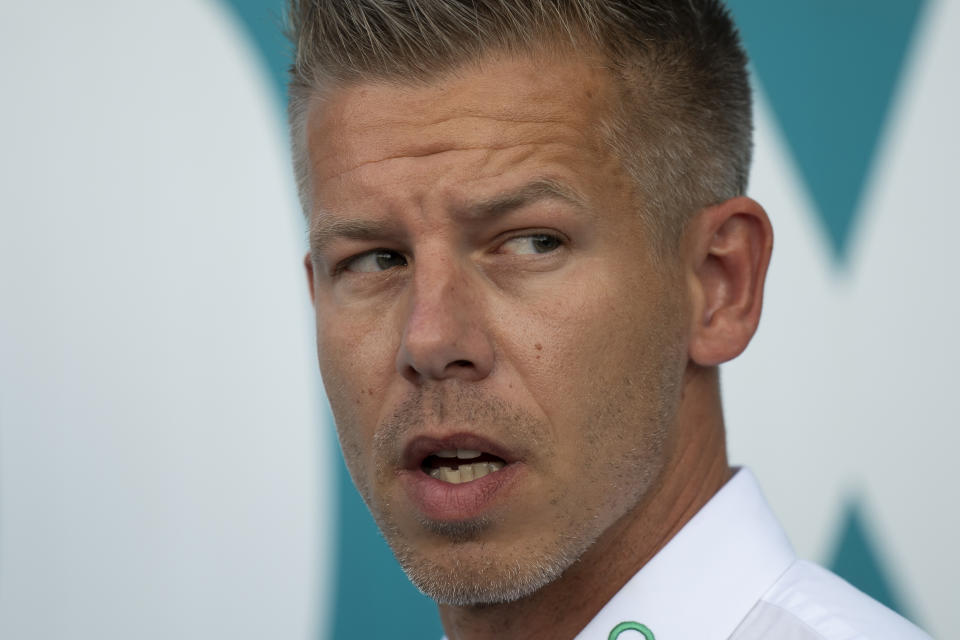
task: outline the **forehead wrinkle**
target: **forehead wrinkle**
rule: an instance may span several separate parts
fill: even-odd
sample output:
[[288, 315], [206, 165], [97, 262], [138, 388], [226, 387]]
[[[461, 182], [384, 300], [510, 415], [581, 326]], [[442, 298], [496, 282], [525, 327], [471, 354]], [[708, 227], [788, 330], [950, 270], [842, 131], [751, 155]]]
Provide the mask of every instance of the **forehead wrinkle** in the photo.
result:
[[[402, 120], [400, 115], [379, 116], [371, 121], [356, 115], [337, 124], [321, 117], [308, 133], [308, 145], [311, 150], [311, 170], [320, 185], [363, 168], [394, 160], [424, 158], [449, 152], [482, 150], [497, 151], [521, 146], [586, 142], [590, 147], [590, 136], [560, 115], [532, 114], [528, 116], [510, 117], [484, 113], [478, 108], [476, 113], [448, 114], [432, 121]], [[319, 146], [312, 141], [321, 139], [327, 141], [327, 153], [316, 155]], [[332, 160], [336, 169], [328, 173], [322, 168]], [[357, 146], [368, 148], [368, 154], [356, 153]], [[512, 125], [508, 135], [502, 125]], [[556, 129], [544, 132], [542, 126], [554, 127]]]
[[445, 153], [460, 151], [485, 150], [498, 149], [494, 147], [478, 146], [463, 146], [455, 147], [443, 145], [442, 148], [432, 149], [425, 149], [421, 151], [406, 151], [385, 157], [380, 157], [376, 159], [361, 161], [355, 165], [346, 168], [339, 172], [324, 177], [319, 184], [325, 184], [332, 180], [338, 179], [358, 170], [379, 165], [380, 164], [395, 160], [423, 158], [441, 155]]
[[[420, 151], [404, 151], [385, 157], [360, 161], [360, 162], [335, 173], [321, 177], [317, 182], [318, 188], [333, 181], [345, 178], [349, 175], [358, 171], [376, 167], [388, 162], [438, 157], [448, 153], [465, 152], [482, 152], [488, 155], [499, 151], [525, 150], [524, 159], [529, 157], [544, 149], [568, 148], [582, 154], [582, 149], [567, 141], [552, 139], [519, 142], [515, 140], [499, 144], [460, 145], [447, 141], [435, 143], [430, 149], [423, 144]], [[555, 196], [561, 199], [569, 200], [574, 204], [581, 204], [586, 201], [572, 189], [552, 180], [556, 188]], [[319, 174], [322, 160], [313, 163], [314, 174]]]

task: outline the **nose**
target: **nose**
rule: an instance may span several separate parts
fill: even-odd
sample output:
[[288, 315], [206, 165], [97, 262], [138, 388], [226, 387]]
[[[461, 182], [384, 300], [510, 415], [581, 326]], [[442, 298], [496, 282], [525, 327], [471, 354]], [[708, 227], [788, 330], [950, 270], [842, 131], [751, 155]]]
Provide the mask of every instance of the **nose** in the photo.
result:
[[401, 342], [397, 353], [396, 368], [405, 378], [416, 384], [453, 378], [465, 381], [478, 381], [487, 377], [494, 367], [494, 349], [485, 320], [481, 283], [472, 281], [463, 268], [448, 260], [423, 261], [415, 262]]

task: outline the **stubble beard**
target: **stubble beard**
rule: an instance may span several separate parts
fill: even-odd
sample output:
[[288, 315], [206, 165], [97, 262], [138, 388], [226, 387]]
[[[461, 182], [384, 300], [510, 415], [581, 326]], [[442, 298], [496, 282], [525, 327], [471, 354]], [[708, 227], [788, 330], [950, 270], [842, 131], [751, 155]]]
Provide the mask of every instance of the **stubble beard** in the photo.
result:
[[[459, 522], [442, 522], [421, 517], [417, 520], [421, 529], [443, 541], [443, 552], [428, 553], [413, 543], [398, 525], [390, 503], [373, 501], [370, 485], [351, 467], [354, 481], [404, 572], [418, 589], [439, 604], [466, 607], [501, 604], [526, 598], [561, 577], [597, 540], [609, 524], [595, 515], [608, 505], [576, 505], [578, 511], [560, 510], [555, 522], [543, 523], [543, 537], [510, 545], [509, 549], [495, 551], [484, 539], [499, 526], [495, 517], [481, 517]], [[398, 461], [399, 447], [406, 433], [424, 423], [428, 417], [441, 422], [448, 413], [464, 424], [483, 424], [496, 434], [509, 434], [534, 447], [549, 436], [548, 425], [499, 399], [482, 395], [467, 386], [455, 390], [411, 397], [378, 429], [374, 444], [377, 479], [392, 474]], [[610, 460], [585, 459], [583, 463], [611, 466], [610, 475], [633, 473], [628, 485], [620, 488], [632, 490], [620, 495], [619, 510], [628, 510], [642, 499], [659, 471], [654, 465], [643, 464], [637, 469], [636, 460], [657, 460], [665, 440], [665, 423], [658, 408], [654, 421], [660, 423], [650, 430], [646, 443], [623, 450], [622, 464], [610, 464]], [[602, 438], [607, 434], [598, 432], [591, 437]], [[563, 496], [559, 492], [553, 498], [562, 502]], [[616, 501], [613, 496], [604, 496], [603, 500]], [[349, 443], [341, 442], [348, 454]]]
[[401, 535], [385, 535], [398, 561], [411, 582], [423, 593], [439, 604], [466, 607], [501, 604], [523, 599], [559, 578], [567, 568], [579, 558], [583, 550], [559, 545], [552, 548], [535, 547], [527, 549], [511, 550], [510, 557], [484, 552], [484, 545], [477, 541], [489, 528], [489, 523], [483, 520], [457, 523], [424, 523], [425, 527], [435, 535], [444, 537], [451, 546], [440, 562], [416, 549]]
[[[509, 557], [490, 551], [483, 539], [498, 527], [497, 518], [485, 516], [455, 522], [439, 521], [420, 516], [416, 521], [422, 530], [443, 541], [445, 549], [441, 554], [429, 554], [418, 548], [398, 526], [389, 504], [375, 505], [369, 498], [369, 491], [364, 487], [361, 492], [385, 538], [406, 575], [419, 590], [439, 604], [471, 606], [511, 602], [527, 596], [556, 579], [580, 554], [561, 545], [545, 548], [535, 545], [525, 549], [512, 549]], [[377, 430], [374, 447], [378, 479], [389, 473], [396, 463], [399, 447], [408, 432], [431, 420], [442, 424], [454, 416], [453, 421], [464, 424], [483, 424], [487, 433], [494, 435], [509, 435], [509, 439], [522, 441], [525, 447], [536, 449], [543, 446], [549, 436], [549, 426], [526, 412], [499, 399], [465, 386], [456, 388], [446, 387], [411, 397]]]

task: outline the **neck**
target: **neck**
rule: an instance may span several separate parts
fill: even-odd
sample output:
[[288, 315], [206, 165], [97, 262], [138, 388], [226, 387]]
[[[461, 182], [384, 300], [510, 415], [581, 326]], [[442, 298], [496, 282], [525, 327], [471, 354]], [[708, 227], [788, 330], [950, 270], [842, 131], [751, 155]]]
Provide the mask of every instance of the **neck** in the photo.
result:
[[644, 499], [606, 531], [588, 551], [557, 580], [527, 598], [510, 603], [466, 607], [440, 606], [441, 619], [449, 640], [483, 640], [489, 638], [523, 638], [533, 640], [575, 636], [624, 585], [636, 573], [671, 539], [730, 478], [731, 472], [727, 462], [724, 428], [719, 394], [718, 373], [715, 368], [705, 369], [691, 366], [686, 373], [683, 396], [676, 417], [669, 454], [658, 480]]

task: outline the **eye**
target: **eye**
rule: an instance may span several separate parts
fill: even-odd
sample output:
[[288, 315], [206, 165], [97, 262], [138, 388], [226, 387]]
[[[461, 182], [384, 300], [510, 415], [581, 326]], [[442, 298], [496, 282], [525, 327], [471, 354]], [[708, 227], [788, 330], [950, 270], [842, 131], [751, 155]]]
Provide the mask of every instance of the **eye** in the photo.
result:
[[540, 233], [514, 237], [504, 242], [500, 247], [498, 252], [519, 255], [541, 254], [548, 253], [557, 249], [563, 244], [562, 240], [556, 236], [549, 234]]
[[376, 249], [358, 255], [348, 259], [341, 264], [339, 271], [348, 271], [358, 273], [371, 273], [385, 271], [397, 267], [402, 267], [407, 265], [406, 257], [397, 252], [385, 249]]

